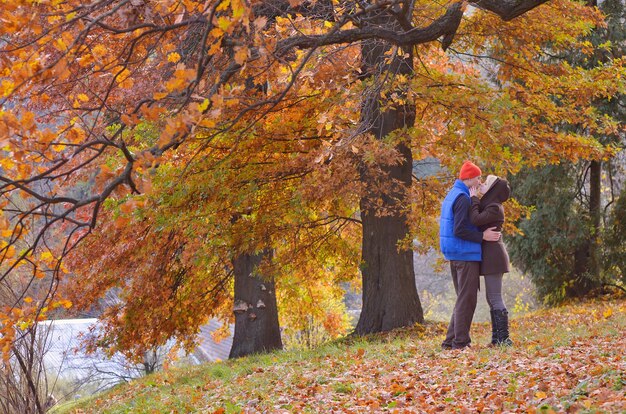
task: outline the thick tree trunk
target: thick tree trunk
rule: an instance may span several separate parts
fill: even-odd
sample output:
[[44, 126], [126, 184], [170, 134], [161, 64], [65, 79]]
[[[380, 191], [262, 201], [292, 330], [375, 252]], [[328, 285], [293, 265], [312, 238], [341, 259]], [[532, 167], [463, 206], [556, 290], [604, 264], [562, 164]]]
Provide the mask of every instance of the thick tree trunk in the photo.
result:
[[365, 212], [362, 217], [363, 227], [363, 237], [362, 252], [363, 304], [359, 320], [355, 332], [360, 335], [375, 332], [387, 331], [396, 328], [423, 322], [423, 313], [417, 292], [415, 282], [412, 250], [398, 251], [397, 243], [407, 235], [405, 216], [377, 217], [370, 212]]
[[236, 358], [252, 354], [268, 352], [282, 348], [282, 344], [279, 326], [274, 282], [266, 280], [253, 274], [267, 253], [241, 254], [233, 260], [234, 273], [235, 277], [234, 296], [235, 330], [229, 358]]
[[[412, 172], [412, 159], [410, 144], [399, 143], [396, 148], [401, 155], [401, 162], [396, 165], [382, 167], [385, 185], [380, 185], [381, 176], [367, 163], [360, 164], [360, 175], [366, 192], [360, 203], [363, 229], [362, 252], [363, 303], [355, 333], [359, 335], [390, 330], [395, 328], [423, 322], [423, 314], [415, 283], [412, 250], [399, 250], [398, 243], [409, 234], [405, 209], [408, 205], [407, 190], [411, 186]], [[361, 121], [376, 138], [381, 139], [394, 130], [412, 126], [415, 120], [415, 110], [412, 105], [395, 103], [384, 110], [381, 106], [381, 95], [378, 91], [367, 94], [362, 108]], [[409, 50], [408, 57], [395, 56], [390, 64], [384, 63], [389, 57], [384, 54], [391, 46], [381, 41], [365, 41], [362, 46], [363, 64], [363, 73], [376, 77], [375, 82], [387, 75], [392, 78], [397, 74], [410, 74], [412, 70], [412, 56]], [[391, 24], [389, 19], [385, 24]]]

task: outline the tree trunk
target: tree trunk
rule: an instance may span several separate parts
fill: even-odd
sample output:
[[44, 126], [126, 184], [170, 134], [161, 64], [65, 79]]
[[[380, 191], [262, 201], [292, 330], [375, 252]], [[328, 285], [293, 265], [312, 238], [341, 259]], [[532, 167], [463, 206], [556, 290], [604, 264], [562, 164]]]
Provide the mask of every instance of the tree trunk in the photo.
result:
[[590, 265], [589, 274], [592, 280], [591, 281], [594, 285], [598, 283], [600, 276], [600, 250], [601, 216], [601, 187], [602, 161], [592, 160], [590, 166], [590, 195], [589, 208], [591, 224], [591, 230], [590, 249], [589, 253], [590, 259]]
[[589, 223], [590, 237], [581, 244], [574, 253], [574, 267], [573, 272], [572, 285], [568, 287], [568, 296], [581, 297], [585, 296], [592, 290], [600, 285], [600, 247], [599, 240], [601, 228], [601, 184], [602, 162], [593, 160], [589, 166]]
[[[396, 148], [401, 156], [401, 161], [398, 165], [382, 166], [385, 185], [378, 185], [382, 177], [369, 165], [363, 162], [360, 167], [360, 177], [366, 191], [360, 202], [363, 235], [362, 249], [363, 305], [355, 333], [359, 335], [384, 331], [423, 322], [423, 314], [415, 283], [412, 250], [399, 250], [398, 243], [409, 235], [405, 209], [408, 205], [407, 192], [412, 180], [412, 157], [409, 143], [399, 143]], [[392, 131], [413, 126], [415, 119], [415, 109], [413, 105], [396, 103], [389, 108], [382, 109], [380, 89], [366, 95], [361, 114], [361, 122], [377, 139], [382, 139]], [[362, 47], [363, 73], [374, 77], [375, 83], [388, 74], [392, 79], [396, 74], [412, 74], [412, 52], [407, 50], [408, 57], [395, 56], [390, 63], [384, 63], [388, 57], [384, 54], [391, 46], [381, 41], [365, 41]], [[387, 19], [383, 24], [392, 25], [393, 19]]]
[[252, 354], [268, 352], [282, 348], [274, 283], [257, 276], [254, 272], [264, 258], [268, 256], [268, 251], [256, 254], [242, 254], [236, 257], [233, 262], [235, 284], [234, 289], [235, 332], [229, 358], [236, 358]]

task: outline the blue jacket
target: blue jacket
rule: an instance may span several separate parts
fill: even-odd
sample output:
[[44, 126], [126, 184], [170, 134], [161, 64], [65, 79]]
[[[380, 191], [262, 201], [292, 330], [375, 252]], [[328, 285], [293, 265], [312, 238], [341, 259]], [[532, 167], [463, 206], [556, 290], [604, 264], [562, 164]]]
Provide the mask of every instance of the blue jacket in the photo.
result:
[[[445, 198], [442, 205], [440, 221], [440, 244], [441, 250], [447, 260], [464, 261], [481, 261], [482, 255], [481, 246], [482, 234], [469, 220], [469, 209], [471, 204], [468, 187], [460, 180], [456, 180], [454, 185]], [[455, 203], [459, 197], [466, 197], [466, 202], [461, 204], [467, 208], [457, 212], [457, 218], [463, 218], [457, 225], [456, 234], [455, 233], [455, 214], [454, 209]], [[458, 237], [459, 231], [467, 234], [471, 234], [471, 238], [462, 238]], [[459, 224], [464, 227], [459, 229]]]

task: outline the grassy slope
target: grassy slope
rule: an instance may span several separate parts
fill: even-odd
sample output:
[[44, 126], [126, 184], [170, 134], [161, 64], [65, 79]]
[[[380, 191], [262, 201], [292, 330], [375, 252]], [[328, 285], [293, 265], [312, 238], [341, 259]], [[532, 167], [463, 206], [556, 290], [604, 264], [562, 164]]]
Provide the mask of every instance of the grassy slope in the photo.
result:
[[427, 324], [426, 328], [417, 327], [368, 338], [342, 340], [310, 351], [284, 352], [162, 372], [55, 411], [65, 413], [104, 412], [108, 413], [267, 412], [463, 412], [626, 412], [626, 299], [614, 299], [576, 304], [536, 312], [512, 321], [511, 331], [516, 345], [508, 349], [494, 349], [479, 345], [488, 342], [488, 324], [475, 324], [472, 333], [475, 345], [467, 351], [441, 351], [439, 346], [444, 334], [444, 324]]

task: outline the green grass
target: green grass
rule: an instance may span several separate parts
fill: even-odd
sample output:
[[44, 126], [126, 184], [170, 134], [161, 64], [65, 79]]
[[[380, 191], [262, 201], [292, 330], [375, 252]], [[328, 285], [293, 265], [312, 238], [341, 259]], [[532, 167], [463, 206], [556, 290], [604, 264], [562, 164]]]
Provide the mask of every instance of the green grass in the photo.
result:
[[441, 323], [433, 323], [361, 338], [348, 337], [311, 350], [279, 352], [198, 366], [173, 369], [157, 373], [93, 397], [58, 407], [54, 413], [148, 413], [331, 412], [383, 412], [397, 409], [401, 412], [453, 412], [462, 410], [496, 412], [506, 410], [514, 412], [626, 412], [626, 377], [624, 373], [626, 302], [624, 298], [573, 304], [553, 309], [537, 311], [512, 320], [511, 330], [515, 345], [510, 348], [491, 348], [481, 345], [489, 342], [490, 326], [476, 323], [472, 328], [473, 348], [462, 351], [441, 351], [440, 346], [446, 327]]

